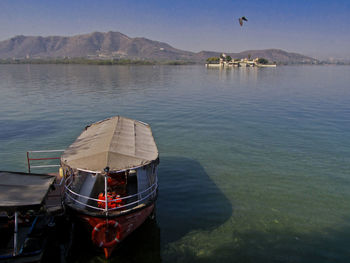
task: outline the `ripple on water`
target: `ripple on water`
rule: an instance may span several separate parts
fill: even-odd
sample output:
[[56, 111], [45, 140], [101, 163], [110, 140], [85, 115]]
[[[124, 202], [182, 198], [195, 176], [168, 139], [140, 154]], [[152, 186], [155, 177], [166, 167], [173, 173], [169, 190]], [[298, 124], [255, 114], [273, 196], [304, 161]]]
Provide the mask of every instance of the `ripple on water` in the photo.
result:
[[[347, 244], [350, 236], [349, 192], [350, 150], [350, 91], [348, 87], [350, 80], [349, 67], [279, 67], [275, 69], [236, 69], [228, 71], [208, 70], [201, 66], [141, 66], [137, 67], [61, 65], [0, 65], [0, 92], [2, 100], [0, 107], [0, 170], [7, 170], [14, 167], [25, 171], [25, 151], [30, 149], [65, 148], [76, 138], [87, 124], [118, 114], [150, 123], [160, 152], [158, 222], [145, 225], [125, 242], [112, 261], [119, 262], [312, 262], [347, 262], [349, 257]], [[77, 261], [100, 261], [101, 257], [85, 252]]]

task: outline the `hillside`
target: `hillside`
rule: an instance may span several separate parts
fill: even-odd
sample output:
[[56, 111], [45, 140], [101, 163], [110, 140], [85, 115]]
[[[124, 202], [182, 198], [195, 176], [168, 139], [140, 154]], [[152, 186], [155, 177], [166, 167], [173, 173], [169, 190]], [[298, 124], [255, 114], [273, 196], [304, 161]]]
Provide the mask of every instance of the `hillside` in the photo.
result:
[[[166, 43], [151, 40], [144, 38], [131, 38], [119, 32], [109, 32], [105, 33], [99, 32], [95, 32], [90, 34], [77, 35], [72, 37], [52, 36], [45, 37], [37, 36], [17, 36], [7, 40], [0, 42], [0, 59], [23, 59], [28, 58], [32, 59], [71, 58], [112, 59], [119, 59], [124, 58], [138, 60], [153, 60], [157, 61], [176, 60], [199, 62], [204, 62], [208, 57], [219, 56], [221, 52], [203, 51], [196, 53], [177, 49]], [[300, 54], [292, 53], [276, 49], [270, 49], [266, 50], [251, 50], [238, 53], [227, 53], [234, 58], [243, 58], [249, 55], [254, 58], [257, 57], [264, 57], [271, 61], [275, 61], [279, 63], [315, 63], [317, 60]]]

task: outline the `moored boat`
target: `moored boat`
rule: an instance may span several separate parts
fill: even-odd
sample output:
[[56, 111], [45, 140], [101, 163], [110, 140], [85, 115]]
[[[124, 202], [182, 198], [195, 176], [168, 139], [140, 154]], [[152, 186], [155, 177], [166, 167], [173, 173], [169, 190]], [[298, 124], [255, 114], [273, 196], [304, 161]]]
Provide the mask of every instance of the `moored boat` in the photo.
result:
[[157, 175], [157, 168], [159, 161], [158, 150], [154, 140], [150, 126], [142, 122], [119, 116], [111, 118], [89, 125], [85, 129], [72, 145], [61, 155], [61, 163], [65, 176], [65, 194], [64, 201], [68, 211], [82, 221], [90, 232], [92, 242], [98, 247], [102, 248], [107, 259], [117, 245], [137, 228], [154, 212], [158, 186]]
[[56, 179], [55, 176], [40, 174], [32, 174], [28, 173], [0, 171], [0, 234], [1, 238], [0, 243], [0, 262], [33, 262], [40, 261], [43, 255], [49, 236], [49, 231], [55, 224], [55, 216], [49, 213], [46, 201], [48, 194], [53, 186]]

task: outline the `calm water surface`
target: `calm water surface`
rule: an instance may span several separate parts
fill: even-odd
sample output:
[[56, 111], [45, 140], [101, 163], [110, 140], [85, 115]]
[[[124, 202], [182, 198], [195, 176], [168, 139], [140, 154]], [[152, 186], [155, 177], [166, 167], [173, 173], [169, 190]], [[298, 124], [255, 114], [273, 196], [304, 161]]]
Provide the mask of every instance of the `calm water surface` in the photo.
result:
[[[123, 243], [111, 262], [350, 262], [350, 67], [287, 66], [274, 69], [241, 68], [227, 71], [209, 70], [201, 66], [94, 66], [72, 65], [0, 65], [0, 170], [26, 171], [25, 152], [30, 150], [67, 148], [87, 124], [115, 115], [120, 115], [144, 121], [151, 125], [159, 149], [161, 162], [159, 174], [160, 188], [157, 206], [157, 222], [147, 222]], [[103, 257], [84, 248], [74, 262], [104, 262]]]

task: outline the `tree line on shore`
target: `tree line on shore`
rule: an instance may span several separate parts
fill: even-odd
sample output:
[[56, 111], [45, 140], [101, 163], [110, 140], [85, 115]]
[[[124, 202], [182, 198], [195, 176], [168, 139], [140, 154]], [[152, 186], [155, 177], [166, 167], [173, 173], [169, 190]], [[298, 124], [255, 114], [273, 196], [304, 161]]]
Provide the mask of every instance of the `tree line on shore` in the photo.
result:
[[[218, 57], [211, 57], [206, 60], [208, 64], [216, 64], [220, 62], [220, 59], [227, 62], [236, 61], [240, 61], [240, 59], [232, 59], [232, 57], [230, 56], [222, 56]], [[265, 65], [269, 64], [269, 61], [267, 59], [263, 58], [258, 58], [258, 61], [256, 61], [260, 64], [265, 64]], [[250, 56], [248, 56], [248, 59], [250, 59]]]
[[99, 59], [77, 58], [49, 58], [47, 59], [0, 59], [0, 64], [75, 64], [98, 65], [185, 65], [194, 64], [194, 62], [177, 60], [171, 61], [166, 61], [144, 60], [122, 59]]

